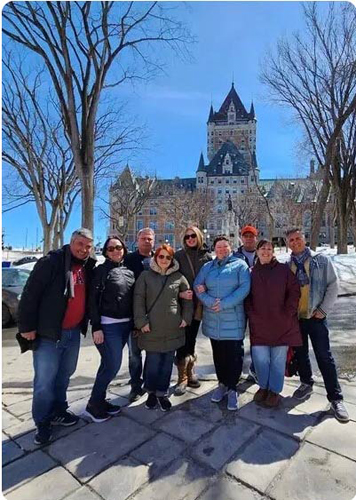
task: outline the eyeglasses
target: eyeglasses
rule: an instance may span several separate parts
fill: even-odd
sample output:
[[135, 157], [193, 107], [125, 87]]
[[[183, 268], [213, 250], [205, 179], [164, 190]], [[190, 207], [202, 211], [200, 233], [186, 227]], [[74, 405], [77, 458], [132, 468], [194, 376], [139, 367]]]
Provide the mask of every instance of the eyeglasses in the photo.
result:
[[194, 233], [190, 234], [188, 234], [184, 236], [184, 240], [186, 241], [190, 239], [194, 239], [198, 236]]
[[114, 250], [121, 251], [123, 250], [123, 246], [121, 245], [118, 245], [114, 246], [108, 246], [107, 249], [108, 252], [114, 252]]
[[168, 255], [167, 256], [165, 255], [160, 254], [159, 256], [158, 254], [158, 258], [161, 260], [165, 260], [163, 259], [170, 261], [172, 260], [172, 257]]

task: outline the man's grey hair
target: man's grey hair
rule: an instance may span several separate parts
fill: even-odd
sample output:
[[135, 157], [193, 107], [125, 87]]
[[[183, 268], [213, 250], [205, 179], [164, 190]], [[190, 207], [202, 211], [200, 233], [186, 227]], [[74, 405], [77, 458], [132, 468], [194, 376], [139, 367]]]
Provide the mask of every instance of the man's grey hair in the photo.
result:
[[154, 230], [148, 227], [145, 228], [141, 229], [140, 229], [137, 234], [137, 240], [141, 235], [141, 234], [149, 232], [151, 233], [153, 237], [155, 237], [155, 233]]
[[304, 237], [304, 233], [303, 230], [299, 227], [294, 227], [289, 229], [288, 229], [285, 234], [286, 238], [287, 238], [292, 234], [296, 232], [298, 232], [302, 234]]
[[94, 238], [93, 237], [92, 231], [86, 228], [79, 228], [74, 231], [71, 236], [71, 242], [75, 240], [75, 239], [79, 237], [83, 237], [89, 240], [93, 241]]

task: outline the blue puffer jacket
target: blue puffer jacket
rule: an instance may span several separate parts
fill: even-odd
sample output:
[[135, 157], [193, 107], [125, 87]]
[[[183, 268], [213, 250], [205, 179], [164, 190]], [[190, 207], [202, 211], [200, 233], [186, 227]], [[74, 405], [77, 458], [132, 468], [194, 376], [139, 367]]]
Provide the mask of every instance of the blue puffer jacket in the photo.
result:
[[[202, 328], [203, 334], [210, 338], [217, 340], [240, 340], [244, 338], [245, 328], [245, 315], [243, 302], [250, 290], [250, 273], [247, 265], [243, 260], [231, 255], [222, 260], [215, 259], [205, 264], [201, 269], [194, 282], [194, 288], [198, 285], [203, 285], [207, 288], [205, 292], [197, 294], [203, 305], [203, 313]], [[216, 298], [220, 298], [220, 312], [214, 312], [211, 308], [214, 303]]]

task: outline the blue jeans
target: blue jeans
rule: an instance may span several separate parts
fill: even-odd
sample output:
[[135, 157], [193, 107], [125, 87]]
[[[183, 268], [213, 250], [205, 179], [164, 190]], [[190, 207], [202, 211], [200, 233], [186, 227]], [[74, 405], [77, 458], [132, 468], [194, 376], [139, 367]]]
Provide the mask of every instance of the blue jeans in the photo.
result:
[[317, 363], [323, 378], [329, 402], [343, 399], [342, 393], [339, 383], [334, 359], [331, 352], [329, 340], [329, 333], [326, 319], [319, 319], [311, 318], [309, 319], [301, 319], [299, 322], [302, 336], [303, 346], [295, 348], [296, 355], [298, 363], [298, 369], [301, 382], [312, 386], [314, 382], [312, 375], [312, 369], [309, 356], [309, 350], [308, 337], [311, 340]]
[[51, 419], [54, 415], [58, 415], [65, 411], [68, 407], [66, 394], [71, 375], [74, 373], [77, 365], [80, 343], [80, 328], [76, 328], [68, 330], [62, 330], [60, 341], [56, 342], [45, 338], [39, 337], [37, 349], [33, 353], [34, 378], [33, 387], [33, 394], [32, 411], [33, 419], [36, 425], [49, 423]]
[[283, 388], [286, 362], [288, 346], [252, 346], [252, 354], [258, 380], [258, 385], [263, 389], [267, 389], [277, 394], [281, 392]]
[[143, 364], [142, 363], [142, 350], [138, 346], [138, 337], [134, 337], [134, 332], [131, 332], [128, 343], [129, 349], [129, 363], [130, 383], [132, 390], [138, 392], [141, 390], [143, 382], [142, 373]]
[[102, 325], [104, 337], [104, 342], [96, 345], [101, 357], [101, 362], [96, 377], [90, 399], [90, 403], [95, 406], [99, 406], [105, 401], [107, 388], [110, 383], [115, 377], [121, 366], [123, 349], [128, 340], [132, 327], [132, 321], [127, 322]]
[[154, 393], [158, 396], [167, 396], [173, 367], [173, 363], [175, 351], [163, 352], [165, 353], [155, 352], [146, 352], [144, 376], [144, 388], [149, 393]]

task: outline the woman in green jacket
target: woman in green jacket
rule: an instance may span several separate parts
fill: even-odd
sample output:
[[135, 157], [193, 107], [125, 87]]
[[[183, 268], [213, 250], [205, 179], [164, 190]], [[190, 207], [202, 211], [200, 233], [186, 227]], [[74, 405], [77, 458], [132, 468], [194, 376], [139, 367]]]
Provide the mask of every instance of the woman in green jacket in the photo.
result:
[[150, 265], [150, 270], [142, 272], [136, 283], [134, 295], [134, 317], [136, 329], [140, 330], [138, 344], [140, 348], [146, 351], [144, 374], [144, 386], [149, 395], [145, 407], [152, 409], [159, 405], [162, 411], [167, 411], [172, 407], [168, 397], [168, 392], [172, 370], [175, 351], [185, 343], [185, 327], [191, 322], [193, 311], [193, 305], [191, 300], [180, 299], [179, 294], [189, 289], [188, 281], [178, 270], [180, 265], [173, 259], [174, 251], [169, 245], [161, 245], [156, 251]]

